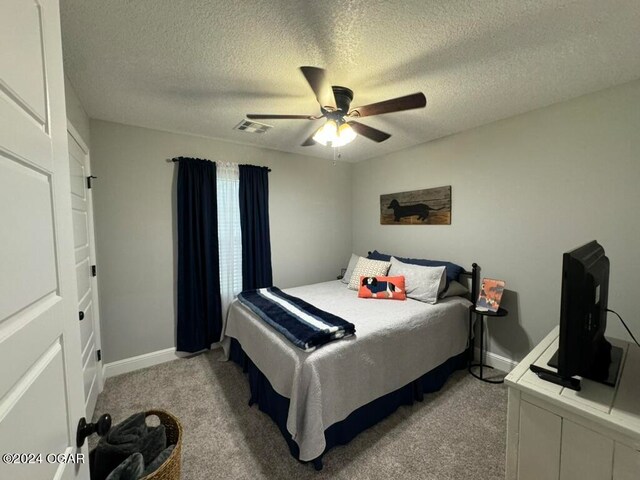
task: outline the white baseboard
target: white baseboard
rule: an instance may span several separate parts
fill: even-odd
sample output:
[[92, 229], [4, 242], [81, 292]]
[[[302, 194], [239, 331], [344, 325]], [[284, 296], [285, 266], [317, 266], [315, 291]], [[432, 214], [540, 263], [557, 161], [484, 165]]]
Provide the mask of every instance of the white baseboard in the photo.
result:
[[175, 348], [168, 348], [166, 349], [157, 351], [105, 364], [103, 368], [103, 377], [108, 378], [163, 363], [179, 358]]
[[[170, 361], [180, 358], [190, 357], [202, 352], [197, 352], [192, 354], [188, 354], [183, 352], [177, 352], [175, 347], [157, 351], [104, 364], [103, 369], [103, 379], [105, 379]], [[210, 349], [213, 350], [221, 347], [221, 343], [214, 343]]]
[[[485, 351], [485, 355], [484, 358], [485, 364], [503, 372], [509, 373], [519, 362], [508, 359], [508, 358], [491, 352]], [[480, 356], [480, 349], [477, 347], [475, 347], [474, 358], [479, 360]]]
[[[103, 369], [103, 379], [105, 379], [170, 361], [180, 358], [184, 358], [186, 355], [176, 352], [176, 348], [168, 348], [166, 349], [157, 351], [109, 363], [104, 364]], [[484, 358], [486, 364], [504, 372], [508, 373], [519, 363], [503, 356], [487, 351]], [[478, 359], [481, 351], [476, 346], [474, 358]], [[213, 344], [212, 349], [218, 348], [220, 344]]]

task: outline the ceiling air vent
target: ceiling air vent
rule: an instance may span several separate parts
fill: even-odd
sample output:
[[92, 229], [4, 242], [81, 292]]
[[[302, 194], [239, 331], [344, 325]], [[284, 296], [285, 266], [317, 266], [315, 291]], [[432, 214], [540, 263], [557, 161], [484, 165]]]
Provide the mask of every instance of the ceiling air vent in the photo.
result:
[[234, 127], [234, 129], [249, 133], [256, 133], [261, 134], [267, 131], [272, 128], [272, 126], [252, 121], [248, 120], [244, 120]]

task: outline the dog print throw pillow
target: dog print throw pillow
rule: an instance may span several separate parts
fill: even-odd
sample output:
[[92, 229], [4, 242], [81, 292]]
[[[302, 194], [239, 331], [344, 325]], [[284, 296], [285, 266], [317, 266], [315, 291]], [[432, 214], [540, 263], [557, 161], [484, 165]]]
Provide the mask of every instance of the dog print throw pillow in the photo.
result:
[[358, 294], [359, 298], [393, 299], [400, 300], [406, 300], [405, 285], [405, 276], [399, 276], [389, 277], [385, 276], [361, 276]]

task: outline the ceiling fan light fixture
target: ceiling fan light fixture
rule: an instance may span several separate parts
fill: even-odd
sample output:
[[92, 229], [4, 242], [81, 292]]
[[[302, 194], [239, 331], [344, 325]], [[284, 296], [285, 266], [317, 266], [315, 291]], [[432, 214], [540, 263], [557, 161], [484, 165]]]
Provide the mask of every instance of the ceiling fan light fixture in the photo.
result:
[[347, 123], [343, 123], [338, 129], [338, 134], [340, 145], [333, 145], [336, 146], [342, 146], [347, 144], [351, 142], [356, 138], [357, 134], [351, 126]]
[[342, 123], [338, 128], [337, 121], [330, 119], [313, 135], [313, 140], [324, 146], [339, 147], [346, 145], [355, 139], [357, 135], [351, 126], [346, 123]]
[[325, 146], [337, 137], [337, 125], [334, 120], [328, 119], [324, 125], [317, 130], [313, 137], [313, 140], [322, 145]]

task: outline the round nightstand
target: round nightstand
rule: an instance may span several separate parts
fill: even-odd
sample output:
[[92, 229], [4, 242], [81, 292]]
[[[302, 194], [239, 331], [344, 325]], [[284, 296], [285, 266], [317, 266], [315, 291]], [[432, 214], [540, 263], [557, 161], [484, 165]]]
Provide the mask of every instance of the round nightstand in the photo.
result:
[[[504, 379], [495, 380], [489, 379], [485, 379], [483, 375], [483, 369], [486, 368], [492, 369], [493, 367], [483, 364], [484, 352], [484, 321], [485, 317], [503, 317], [508, 315], [508, 311], [501, 307], [496, 312], [477, 310], [474, 305], [471, 309], [471, 313], [476, 315], [476, 318], [480, 317], [480, 359], [479, 363], [474, 363], [470, 362], [468, 369], [469, 373], [476, 378], [486, 383], [499, 384], [503, 383]], [[479, 374], [472, 371], [473, 367], [479, 367]], [[470, 330], [469, 334], [471, 339], [472, 332]]]

